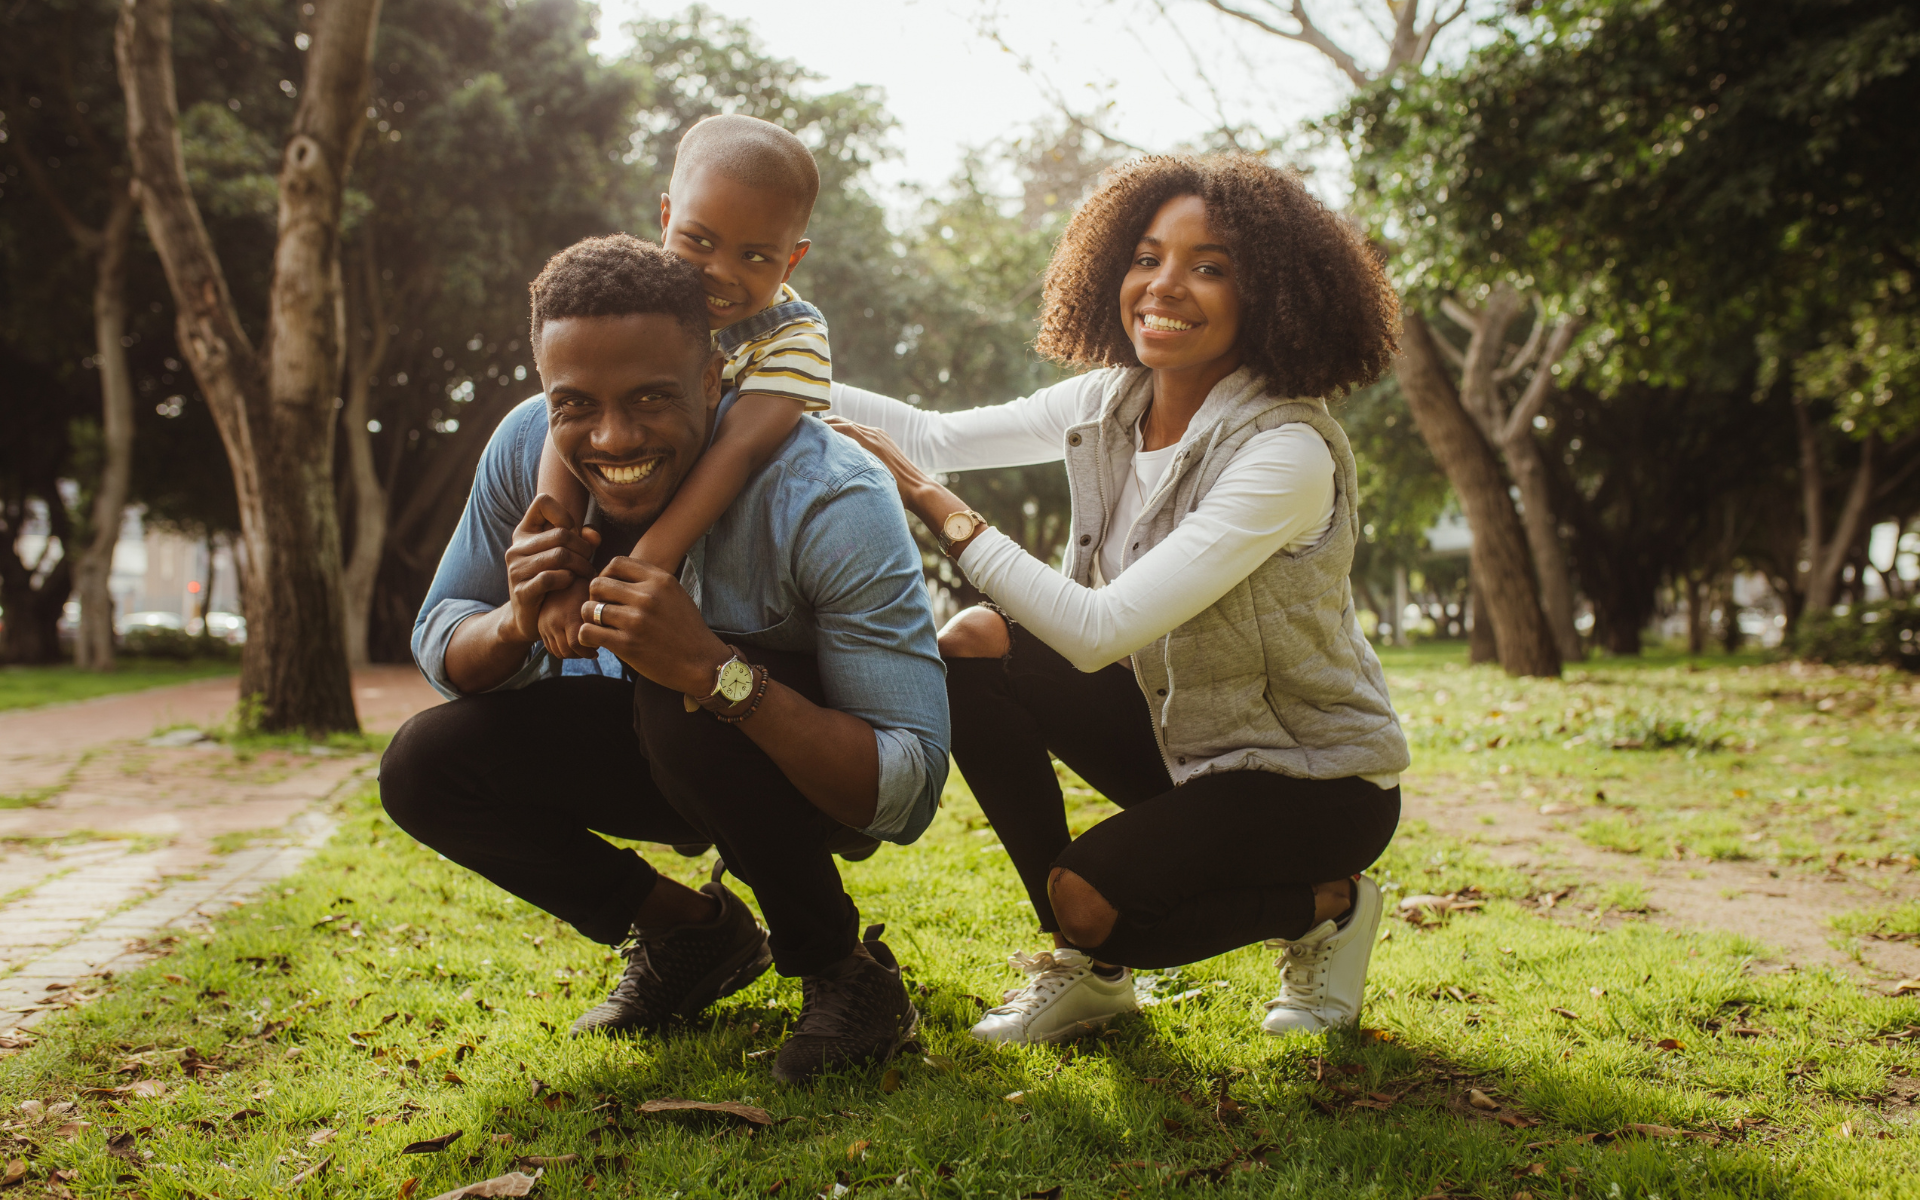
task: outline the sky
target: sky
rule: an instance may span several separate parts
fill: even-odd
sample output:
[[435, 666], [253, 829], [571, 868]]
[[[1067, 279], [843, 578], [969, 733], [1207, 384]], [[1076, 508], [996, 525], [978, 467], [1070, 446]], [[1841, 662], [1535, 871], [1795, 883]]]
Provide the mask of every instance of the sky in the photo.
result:
[[[710, 0], [720, 13], [747, 21], [767, 48], [820, 74], [822, 91], [862, 84], [883, 88], [887, 108], [900, 124], [892, 141], [899, 155], [874, 171], [883, 193], [918, 187], [937, 190], [951, 177], [965, 152], [1023, 132], [1068, 104], [1082, 114], [1098, 114], [1115, 136], [1148, 150], [1166, 150], [1197, 138], [1223, 122], [1248, 123], [1275, 137], [1336, 108], [1349, 91], [1344, 77], [1314, 49], [1257, 31], [1192, 0], [731, 0]], [[618, 49], [621, 25], [636, 16], [670, 16], [685, 11], [686, 0], [602, 0], [602, 51]], [[1323, 0], [1314, 15], [1340, 31], [1339, 40], [1364, 59], [1380, 43], [1359, 20], [1358, 0]]]

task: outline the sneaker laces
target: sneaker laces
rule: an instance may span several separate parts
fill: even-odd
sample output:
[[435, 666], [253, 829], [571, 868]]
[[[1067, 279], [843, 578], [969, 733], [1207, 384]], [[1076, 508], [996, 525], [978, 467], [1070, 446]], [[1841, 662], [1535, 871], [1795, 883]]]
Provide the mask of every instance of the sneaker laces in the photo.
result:
[[1316, 942], [1296, 941], [1275, 938], [1265, 940], [1266, 947], [1284, 951], [1274, 964], [1281, 971], [1281, 991], [1279, 996], [1265, 1003], [1265, 1008], [1269, 1010], [1280, 1007], [1310, 1007], [1320, 1002], [1330, 974], [1327, 968], [1332, 954], [1327, 945], [1331, 939], [1322, 939]]
[[1029, 982], [1020, 988], [1007, 990], [1003, 995], [1003, 1004], [987, 1011], [994, 1015], [1030, 1014], [1074, 982], [1090, 968], [1091, 960], [1081, 951], [1061, 948], [1032, 954], [1017, 952], [1010, 956], [1008, 964], [1029, 976]]

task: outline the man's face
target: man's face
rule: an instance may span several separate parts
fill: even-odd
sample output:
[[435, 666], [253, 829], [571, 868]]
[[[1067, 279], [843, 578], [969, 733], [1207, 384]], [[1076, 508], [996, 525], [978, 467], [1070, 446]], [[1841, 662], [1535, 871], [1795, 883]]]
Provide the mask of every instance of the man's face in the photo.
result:
[[807, 221], [792, 197], [775, 191], [748, 187], [713, 168], [693, 168], [675, 182], [673, 193], [661, 195], [662, 246], [677, 256], [700, 267], [705, 285], [710, 329], [718, 330], [766, 309], [809, 249], [810, 242], [800, 236]]
[[721, 360], [707, 345], [705, 335], [690, 333], [676, 319], [660, 314], [549, 320], [543, 325], [535, 351], [548, 401], [550, 434], [556, 450], [611, 520], [628, 527], [644, 527], [659, 515], [704, 451], [713, 414], [721, 396]]

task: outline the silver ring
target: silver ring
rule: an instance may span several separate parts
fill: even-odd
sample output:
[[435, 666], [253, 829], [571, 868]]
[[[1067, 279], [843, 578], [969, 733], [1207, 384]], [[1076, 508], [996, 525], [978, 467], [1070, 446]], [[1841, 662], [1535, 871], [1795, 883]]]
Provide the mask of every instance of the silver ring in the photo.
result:
[[604, 626], [604, 622], [602, 618], [606, 606], [606, 602], [596, 602], [592, 617], [593, 624]]

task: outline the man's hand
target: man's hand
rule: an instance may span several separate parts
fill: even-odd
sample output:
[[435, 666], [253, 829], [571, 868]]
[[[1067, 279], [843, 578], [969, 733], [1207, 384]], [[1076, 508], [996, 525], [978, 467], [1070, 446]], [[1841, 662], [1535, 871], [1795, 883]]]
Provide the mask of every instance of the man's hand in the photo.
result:
[[538, 617], [538, 632], [549, 653], [556, 658], [590, 658], [594, 655], [579, 642], [583, 607], [588, 595], [588, 580], [577, 578], [565, 587], [548, 593], [543, 597]]
[[589, 599], [582, 607], [581, 645], [595, 651], [604, 646], [641, 675], [662, 686], [699, 698], [712, 693], [718, 667], [731, 656], [724, 643], [707, 627], [696, 605], [672, 574], [637, 559], [617, 556], [589, 585]]
[[601, 537], [596, 530], [574, 528], [571, 516], [557, 500], [543, 493], [535, 498], [516, 530], [505, 556], [510, 596], [500, 633], [528, 646], [541, 637], [539, 616], [547, 594], [560, 591], [592, 575], [591, 560]]

